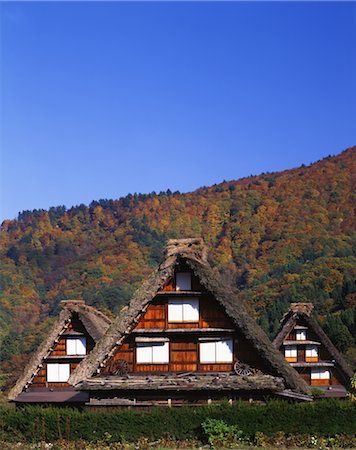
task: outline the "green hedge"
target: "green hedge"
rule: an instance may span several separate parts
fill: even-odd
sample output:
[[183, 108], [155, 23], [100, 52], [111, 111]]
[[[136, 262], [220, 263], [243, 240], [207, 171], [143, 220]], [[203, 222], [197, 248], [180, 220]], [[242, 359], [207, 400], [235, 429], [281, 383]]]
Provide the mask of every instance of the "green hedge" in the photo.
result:
[[60, 439], [73, 440], [83, 439], [93, 441], [104, 439], [109, 432], [112, 441], [124, 441], [133, 442], [143, 437], [156, 440], [166, 436], [179, 440], [190, 439], [201, 439], [203, 435], [201, 424], [208, 418], [220, 419], [230, 425], [236, 425], [247, 436], [253, 437], [258, 431], [270, 436], [277, 432], [309, 434], [325, 437], [332, 437], [339, 434], [356, 435], [356, 403], [337, 400], [322, 400], [317, 402], [293, 404], [282, 401], [271, 401], [264, 405], [242, 402], [232, 406], [227, 403], [202, 407], [166, 408], [153, 408], [149, 410], [122, 410], [107, 412], [80, 411], [68, 408], [57, 408], [27, 407], [19, 409], [11, 408], [0, 408], [0, 431], [2, 440], [31, 442], [56, 440]]

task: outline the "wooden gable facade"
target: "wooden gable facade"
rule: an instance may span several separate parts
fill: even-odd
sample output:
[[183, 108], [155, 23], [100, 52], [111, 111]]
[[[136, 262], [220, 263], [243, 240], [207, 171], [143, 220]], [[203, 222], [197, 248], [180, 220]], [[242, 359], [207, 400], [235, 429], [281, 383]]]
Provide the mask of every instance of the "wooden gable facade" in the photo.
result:
[[123, 310], [91, 354], [76, 370], [70, 380], [79, 389], [89, 393], [91, 406], [121, 405], [138, 405], [192, 403], [228, 397], [231, 401], [243, 397], [261, 397], [275, 393], [289, 395], [294, 389], [294, 395], [303, 397], [306, 387], [275, 350], [268, 339], [236, 297], [236, 293], [223, 285], [216, 272], [212, 270], [204, 256], [206, 248], [200, 239], [170, 240], [167, 249], [167, 257], [158, 270], [150, 276], [134, 296], [129, 306]]
[[95, 346], [95, 341], [88, 332], [80, 319], [77, 312], [72, 312], [68, 321], [63, 326], [63, 332], [54, 340], [53, 344], [48, 350], [48, 354], [43, 358], [43, 362], [39, 366], [28, 386], [32, 389], [41, 388], [66, 388], [70, 387], [68, 380], [71, 374], [77, 366]]
[[[137, 374], [142, 373], [174, 373], [195, 372], [204, 373], [225, 372], [232, 373], [237, 362], [242, 361], [254, 368], [263, 370], [263, 365], [259, 358], [257, 353], [240, 332], [239, 333], [221, 305], [200, 283], [194, 272], [182, 263], [175, 271], [166, 284], [156, 295], [140, 318], [136, 326], [115, 353], [108, 361], [101, 373], [108, 375], [114, 373], [120, 365], [127, 365], [127, 373]], [[177, 288], [177, 279], [183, 276], [189, 285], [185, 290]], [[149, 352], [152, 352], [151, 362], [147, 362], [150, 357]]]
[[326, 394], [330, 396], [344, 396], [349, 385], [353, 372], [341, 355], [312, 316], [313, 306], [311, 303], [293, 303], [288, 311], [282, 320], [281, 329], [274, 341], [274, 344], [294, 369], [298, 372], [300, 377], [309, 385], [325, 389]]
[[96, 309], [85, 304], [84, 300], [69, 300], [61, 302], [61, 311], [58, 319], [47, 337], [26, 367], [23, 374], [9, 393], [9, 398], [17, 403], [68, 403], [85, 402], [86, 396], [82, 393], [75, 392], [68, 382], [70, 376], [79, 364], [92, 350], [96, 343], [108, 328], [110, 320]]

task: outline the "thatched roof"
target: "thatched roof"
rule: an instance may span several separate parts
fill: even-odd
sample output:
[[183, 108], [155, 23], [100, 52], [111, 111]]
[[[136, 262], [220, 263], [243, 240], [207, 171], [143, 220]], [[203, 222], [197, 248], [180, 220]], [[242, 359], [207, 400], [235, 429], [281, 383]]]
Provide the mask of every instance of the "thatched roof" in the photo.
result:
[[83, 324], [86, 330], [95, 342], [99, 341], [111, 323], [111, 321], [108, 317], [98, 310], [92, 306], [86, 305], [84, 300], [65, 300], [60, 303], [60, 305], [63, 309], [67, 309], [78, 314], [79, 319]]
[[318, 323], [312, 315], [313, 307], [312, 303], [292, 303], [289, 310], [283, 317], [281, 321], [281, 328], [274, 340], [273, 343], [276, 349], [279, 349], [288, 335], [294, 328], [299, 321], [303, 321], [309, 329], [313, 330], [318, 337], [321, 343], [327, 350], [332, 358], [335, 362], [335, 366], [339, 371], [343, 379], [345, 385], [348, 385], [351, 377], [353, 376], [353, 372], [345, 360]]
[[85, 304], [84, 300], [66, 300], [59, 303], [62, 309], [57, 319], [47, 337], [42, 343], [34, 354], [25, 368], [23, 373], [14, 386], [9, 392], [8, 397], [11, 400], [15, 399], [31, 381], [38, 371], [43, 361], [50, 353], [56, 340], [59, 336], [65, 332], [72, 317], [73, 313], [77, 313], [79, 318], [89, 334], [93, 339], [95, 343], [102, 337], [108, 328], [111, 322], [109, 318], [95, 308]]
[[258, 352], [261, 358], [268, 368], [271, 375], [285, 379], [286, 387], [301, 392], [307, 392], [307, 386], [294, 369], [286, 362], [282, 356], [273, 346], [267, 336], [250, 315], [239, 297], [237, 291], [224, 285], [217, 271], [213, 270], [207, 260], [207, 250], [202, 239], [184, 239], [182, 240], [169, 240], [167, 247], [165, 259], [156, 271], [152, 273], [135, 293], [128, 307], [123, 308], [118, 316], [114, 321], [93, 351], [77, 368], [70, 377], [69, 382], [75, 385], [95, 375], [121, 344], [125, 338], [136, 326], [142, 315], [159, 290], [161, 290], [169, 277], [173, 276], [176, 266], [183, 261], [191, 268], [207, 291], [211, 293], [223, 307], [238, 329]]

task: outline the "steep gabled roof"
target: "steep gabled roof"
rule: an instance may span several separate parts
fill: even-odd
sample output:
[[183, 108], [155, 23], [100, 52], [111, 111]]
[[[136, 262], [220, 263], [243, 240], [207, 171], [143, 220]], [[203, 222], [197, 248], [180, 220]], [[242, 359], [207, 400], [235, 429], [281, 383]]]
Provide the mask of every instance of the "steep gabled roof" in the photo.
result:
[[281, 327], [272, 344], [278, 349], [280, 348], [288, 334], [293, 330], [297, 323], [301, 320], [307, 324], [307, 326], [315, 332], [319, 338], [321, 343], [327, 350], [335, 362], [335, 365], [339, 370], [343, 378], [345, 385], [349, 384], [350, 379], [353, 375], [353, 371], [328, 337], [314, 318], [312, 314], [313, 308], [313, 303], [292, 303], [288, 312], [283, 317], [281, 321]]
[[9, 392], [8, 398], [13, 401], [23, 390], [33, 378], [43, 360], [50, 352], [56, 340], [62, 334], [66, 331], [68, 324], [72, 317], [73, 313], [77, 313], [79, 318], [89, 334], [93, 339], [95, 343], [102, 337], [108, 328], [111, 322], [109, 318], [95, 308], [85, 304], [84, 300], [66, 300], [59, 303], [62, 309], [57, 320], [54, 324], [47, 337], [41, 344], [24, 369], [23, 373], [14, 386]]
[[273, 346], [267, 336], [248, 313], [246, 308], [239, 298], [237, 291], [224, 285], [217, 272], [211, 268], [207, 260], [207, 250], [202, 239], [192, 239], [169, 240], [166, 251], [166, 258], [156, 271], [152, 273], [135, 293], [128, 307], [123, 308], [120, 313], [91, 353], [76, 369], [70, 377], [69, 382], [75, 385], [93, 376], [114, 353], [116, 348], [122, 343], [125, 338], [136, 326], [140, 318], [159, 290], [163, 288], [168, 279], [173, 276], [175, 268], [183, 261], [190, 267], [206, 290], [210, 292], [223, 307], [236, 326], [257, 351], [268, 367], [272, 374], [283, 378], [288, 388], [301, 392], [308, 392], [306, 384]]

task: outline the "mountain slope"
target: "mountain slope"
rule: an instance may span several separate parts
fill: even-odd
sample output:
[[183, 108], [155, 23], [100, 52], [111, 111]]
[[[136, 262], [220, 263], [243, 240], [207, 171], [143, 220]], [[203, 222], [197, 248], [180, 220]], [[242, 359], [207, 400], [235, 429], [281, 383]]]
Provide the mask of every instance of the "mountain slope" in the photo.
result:
[[320, 315], [337, 314], [346, 309], [355, 310], [356, 302], [354, 293], [356, 289], [355, 196], [353, 192], [356, 161], [356, 146], [334, 157], [329, 157], [309, 166], [276, 173], [269, 173], [201, 188], [194, 192], [185, 194], [167, 192], [159, 194], [132, 195], [116, 200], [102, 200], [87, 207], [82, 205], [67, 210], [63, 207], [21, 213], [17, 220], [3, 222], [0, 233], [1, 255], [0, 329], [1, 339], [0, 356], [3, 362], [3, 374], [16, 373], [26, 361], [30, 352], [35, 349], [58, 309], [58, 304], [62, 299], [82, 297], [90, 304], [115, 313], [126, 303], [140, 282], [160, 261], [166, 239], [173, 237], [202, 236], [211, 249], [210, 258], [213, 265], [220, 271], [227, 282], [235, 284], [241, 290], [241, 296], [250, 304], [262, 326], [272, 335], [276, 330], [280, 317], [292, 301], [312, 301]]

